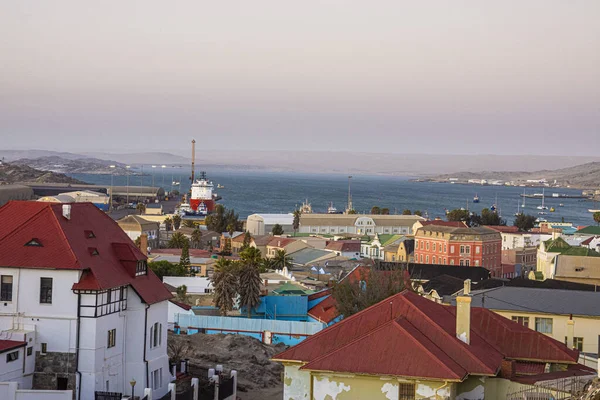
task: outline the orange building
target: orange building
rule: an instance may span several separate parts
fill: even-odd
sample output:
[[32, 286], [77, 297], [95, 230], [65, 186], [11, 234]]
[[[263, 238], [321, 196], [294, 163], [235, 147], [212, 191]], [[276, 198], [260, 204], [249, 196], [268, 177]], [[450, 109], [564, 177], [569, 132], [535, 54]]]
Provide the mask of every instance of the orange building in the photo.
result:
[[492, 276], [501, 276], [501, 245], [502, 241], [500, 233], [489, 228], [483, 227], [470, 228], [466, 227], [433, 225], [424, 226], [418, 229], [415, 235], [414, 263], [471, 266], [481, 266], [490, 270]]

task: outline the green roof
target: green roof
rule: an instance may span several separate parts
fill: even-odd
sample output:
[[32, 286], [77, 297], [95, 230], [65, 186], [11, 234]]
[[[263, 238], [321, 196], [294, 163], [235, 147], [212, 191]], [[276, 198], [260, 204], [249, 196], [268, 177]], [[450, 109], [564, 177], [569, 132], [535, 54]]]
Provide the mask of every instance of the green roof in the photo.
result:
[[583, 233], [581, 234], [600, 235], [600, 226], [589, 226], [576, 231], [577, 234]]
[[[384, 247], [394, 242], [403, 238], [404, 237], [403, 235], [395, 234], [378, 234], [379, 242], [380, 242], [382, 247]], [[367, 243], [371, 244], [374, 238], [370, 238], [372, 239]]]
[[559, 253], [562, 255], [579, 256], [596, 257], [600, 257], [600, 253], [597, 252], [586, 247], [576, 246], [570, 246], [564, 239], [560, 238], [554, 239], [550, 239], [544, 242], [546, 248], [546, 252]]
[[581, 256], [594, 257], [600, 257], [600, 253], [599, 253], [594, 250], [584, 247], [570, 247], [572, 248], [566, 250], [561, 253], [561, 255]]
[[313, 293], [313, 291], [288, 282], [271, 292], [276, 295], [307, 295]]

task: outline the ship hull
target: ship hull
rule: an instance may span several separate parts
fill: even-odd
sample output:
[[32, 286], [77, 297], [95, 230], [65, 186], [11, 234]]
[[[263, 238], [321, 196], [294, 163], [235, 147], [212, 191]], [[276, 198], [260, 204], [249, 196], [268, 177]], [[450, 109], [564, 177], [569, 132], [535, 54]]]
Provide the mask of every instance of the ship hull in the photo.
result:
[[195, 211], [197, 210], [199, 206], [202, 202], [205, 204], [207, 212], [210, 213], [214, 211], [215, 205], [215, 201], [211, 199], [190, 199], [190, 207]]

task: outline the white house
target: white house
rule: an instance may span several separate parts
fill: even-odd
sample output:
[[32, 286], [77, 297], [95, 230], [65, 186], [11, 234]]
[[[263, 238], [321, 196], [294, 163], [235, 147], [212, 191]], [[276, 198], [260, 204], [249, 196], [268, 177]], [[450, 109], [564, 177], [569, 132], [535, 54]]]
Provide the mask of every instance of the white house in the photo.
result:
[[374, 236], [376, 234], [400, 234], [409, 235], [414, 233], [413, 226], [417, 221], [424, 221], [424, 218], [414, 215], [366, 215], [326, 214], [301, 214], [299, 233], [318, 234], [341, 235], [349, 234]]
[[175, 288], [185, 285], [187, 289], [187, 295], [203, 295], [212, 293], [213, 287], [210, 278], [204, 277], [189, 277], [167, 276], [163, 276], [163, 283], [169, 285]]
[[293, 214], [289, 213], [287, 214], [253, 214], [248, 217], [246, 223], [246, 229], [252, 236], [270, 234], [274, 226], [278, 224], [282, 227], [285, 233], [293, 233]]
[[168, 325], [169, 329], [173, 329], [175, 324], [177, 321], [177, 314], [195, 315], [190, 306], [186, 304], [178, 302], [174, 300], [170, 300], [168, 303]]
[[5, 351], [17, 358], [21, 370], [13, 369], [10, 361], [0, 367], [0, 381], [18, 381], [21, 389], [73, 390], [75, 399], [94, 400], [96, 392], [105, 391], [130, 394], [130, 381], [135, 378], [138, 394], [146, 387], [153, 388], [159, 398], [166, 393], [170, 377], [166, 343], [168, 300], [173, 296], [147, 267], [146, 257], [110, 217], [90, 203], [65, 204], [11, 201], [0, 209], [0, 343], [4, 340], [19, 342], [23, 345]]

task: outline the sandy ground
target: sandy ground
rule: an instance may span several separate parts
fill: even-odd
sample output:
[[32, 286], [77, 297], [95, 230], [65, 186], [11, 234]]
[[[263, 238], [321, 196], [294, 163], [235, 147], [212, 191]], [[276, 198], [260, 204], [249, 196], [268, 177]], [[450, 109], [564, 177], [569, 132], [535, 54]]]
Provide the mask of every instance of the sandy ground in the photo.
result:
[[249, 392], [244, 393], [242, 392], [238, 392], [238, 398], [242, 400], [283, 400], [283, 383], [279, 387], [260, 389], [253, 390]]

